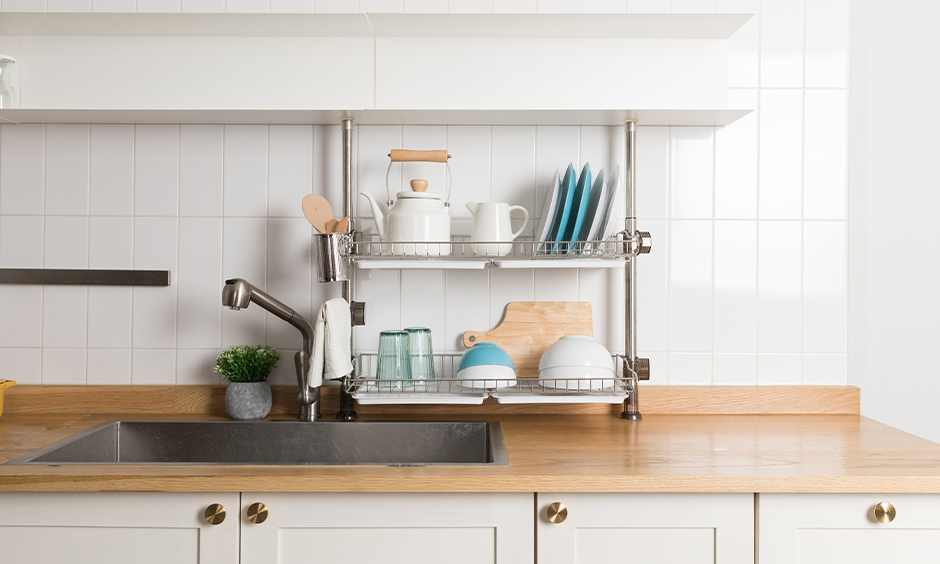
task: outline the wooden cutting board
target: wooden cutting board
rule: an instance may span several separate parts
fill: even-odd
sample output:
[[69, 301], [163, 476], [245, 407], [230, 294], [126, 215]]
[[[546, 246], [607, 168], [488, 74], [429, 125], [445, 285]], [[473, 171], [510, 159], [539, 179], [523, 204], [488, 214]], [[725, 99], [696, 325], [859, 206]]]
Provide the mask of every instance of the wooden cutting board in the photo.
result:
[[513, 360], [518, 378], [538, 378], [538, 363], [544, 351], [563, 336], [570, 335], [583, 335], [593, 337], [592, 309], [590, 302], [509, 302], [506, 307], [503, 319], [496, 328], [488, 332], [466, 331], [463, 338], [464, 345], [468, 348], [479, 342], [492, 342], [506, 351]]

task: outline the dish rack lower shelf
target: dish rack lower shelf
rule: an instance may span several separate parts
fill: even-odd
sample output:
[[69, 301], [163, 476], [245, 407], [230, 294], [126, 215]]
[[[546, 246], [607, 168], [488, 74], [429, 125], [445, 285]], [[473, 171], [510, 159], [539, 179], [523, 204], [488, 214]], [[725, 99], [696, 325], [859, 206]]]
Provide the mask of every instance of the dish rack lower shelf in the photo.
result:
[[619, 376], [611, 378], [572, 378], [550, 379], [529, 378], [507, 379], [456, 379], [456, 368], [462, 355], [449, 353], [435, 354], [435, 373], [439, 378], [424, 380], [396, 380], [376, 379], [374, 371], [376, 353], [364, 353], [357, 356], [355, 376], [345, 380], [344, 385], [347, 392], [361, 405], [411, 404], [480, 405], [489, 397], [502, 404], [565, 403], [589, 403], [612, 404], [622, 403], [628, 396], [628, 379]]

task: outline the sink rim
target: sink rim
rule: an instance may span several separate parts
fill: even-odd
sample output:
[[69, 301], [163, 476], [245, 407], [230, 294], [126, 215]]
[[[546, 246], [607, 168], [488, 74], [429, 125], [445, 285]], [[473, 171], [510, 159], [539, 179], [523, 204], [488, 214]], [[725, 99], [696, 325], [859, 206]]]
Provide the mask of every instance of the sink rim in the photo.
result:
[[[272, 420], [166, 419], [113, 419], [101, 423], [63, 438], [50, 444], [8, 461], [0, 466], [86, 467], [213, 467], [217, 466], [238, 467], [385, 467], [393, 468], [462, 467], [480, 468], [493, 467], [509, 467], [509, 462], [500, 422], [496, 420], [447, 421], [358, 420], [354, 421], [327, 421], [307, 422], [295, 420]], [[36, 462], [32, 461], [67, 445], [112, 426], [120, 427], [121, 423], [163, 424], [188, 423], [219, 425], [252, 425], [327, 426], [340, 425], [345, 426], [369, 424], [396, 425], [421, 424], [450, 424], [473, 423], [486, 425], [487, 449], [493, 460], [486, 462], [373, 463], [285, 463], [273, 462], [257, 463], [235, 462]]]

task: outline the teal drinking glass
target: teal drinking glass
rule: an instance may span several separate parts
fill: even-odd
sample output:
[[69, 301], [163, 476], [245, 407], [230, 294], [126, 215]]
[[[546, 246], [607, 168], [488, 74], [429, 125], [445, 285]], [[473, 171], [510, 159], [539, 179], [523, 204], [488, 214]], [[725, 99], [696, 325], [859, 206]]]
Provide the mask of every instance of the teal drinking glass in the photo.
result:
[[411, 360], [411, 378], [414, 380], [431, 380], [435, 378], [435, 372], [432, 345], [432, 340], [430, 328], [418, 327], [410, 327], [405, 329], [409, 337], [409, 348]]
[[376, 380], [384, 380], [388, 382], [377, 382], [378, 390], [400, 390], [406, 386], [411, 379], [412, 370], [409, 343], [409, 334], [405, 331], [382, 331], [380, 334], [376, 373]]

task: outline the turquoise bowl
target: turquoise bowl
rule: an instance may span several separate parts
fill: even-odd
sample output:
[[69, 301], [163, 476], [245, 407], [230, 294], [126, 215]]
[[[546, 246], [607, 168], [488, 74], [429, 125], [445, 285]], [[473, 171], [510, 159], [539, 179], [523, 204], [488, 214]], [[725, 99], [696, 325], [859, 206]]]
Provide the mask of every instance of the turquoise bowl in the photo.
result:
[[477, 343], [462, 356], [459, 364], [458, 371], [474, 366], [491, 365], [505, 366], [514, 370], [514, 365], [510, 356], [508, 353], [493, 343], [485, 342]]

